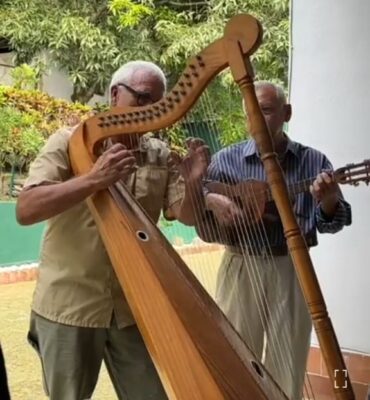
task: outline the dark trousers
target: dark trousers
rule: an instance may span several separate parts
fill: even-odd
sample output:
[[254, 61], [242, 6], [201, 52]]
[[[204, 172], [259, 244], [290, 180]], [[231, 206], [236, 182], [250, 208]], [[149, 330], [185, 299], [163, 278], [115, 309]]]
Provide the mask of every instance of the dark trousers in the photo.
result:
[[7, 376], [6, 372], [5, 363], [2, 350], [0, 344], [0, 398], [3, 400], [10, 400], [10, 395], [8, 387]]

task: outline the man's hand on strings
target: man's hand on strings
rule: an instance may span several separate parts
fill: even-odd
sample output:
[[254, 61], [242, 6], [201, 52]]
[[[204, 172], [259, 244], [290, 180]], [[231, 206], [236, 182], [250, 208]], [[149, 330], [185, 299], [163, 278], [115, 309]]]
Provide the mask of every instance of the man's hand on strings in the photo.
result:
[[103, 153], [98, 159], [89, 174], [89, 178], [95, 187], [97, 191], [106, 188], [119, 180], [125, 181], [128, 177], [136, 168], [136, 160], [131, 150], [127, 150], [125, 146], [119, 143], [116, 143]]
[[335, 212], [338, 202], [340, 190], [338, 184], [334, 180], [332, 176], [329, 173], [323, 172], [318, 174], [310, 189], [311, 194], [315, 198], [317, 202], [320, 202], [322, 210], [329, 216], [332, 216]]
[[206, 208], [213, 212], [214, 215], [219, 224], [223, 226], [230, 226], [235, 224], [243, 220], [244, 216], [242, 211], [235, 202], [234, 202], [229, 198], [223, 195], [215, 193], [208, 193], [206, 196]]
[[189, 138], [186, 140], [187, 154], [182, 158], [178, 153], [172, 152], [171, 155], [171, 162], [175, 164], [179, 171], [185, 182], [191, 184], [200, 182], [206, 175], [208, 166], [210, 162], [210, 154], [209, 147], [205, 145], [204, 140], [197, 138]]

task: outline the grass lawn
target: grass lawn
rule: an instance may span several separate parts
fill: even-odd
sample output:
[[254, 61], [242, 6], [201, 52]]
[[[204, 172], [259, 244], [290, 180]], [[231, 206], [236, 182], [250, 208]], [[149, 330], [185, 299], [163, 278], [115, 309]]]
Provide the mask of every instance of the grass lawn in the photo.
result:
[[[2, 345], [7, 366], [8, 377], [12, 396], [12, 400], [47, 400], [42, 387], [41, 368], [38, 356], [28, 343], [26, 339], [28, 330], [31, 300], [35, 282], [21, 282], [14, 284], [0, 285], [0, 340]], [[217, 251], [195, 255], [185, 256], [187, 263], [213, 295], [215, 280], [215, 272], [219, 263], [221, 254]], [[115, 394], [104, 366], [103, 365], [93, 400], [116, 400]]]
[[[28, 343], [26, 339], [29, 324], [30, 304], [35, 282], [23, 282], [19, 283], [0, 286], [0, 318], [2, 322], [0, 328], [0, 338], [2, 345], [7, 366], [8, 377], [12, 396], [12, 400], [46, 400], [47, 398], [44, 394], [42, 386], [41, 368], [38, 356]], [[94, 400], [112, 400], [116, 399], [115, 394], [104, 366], [103, 366], [94, 396]]]

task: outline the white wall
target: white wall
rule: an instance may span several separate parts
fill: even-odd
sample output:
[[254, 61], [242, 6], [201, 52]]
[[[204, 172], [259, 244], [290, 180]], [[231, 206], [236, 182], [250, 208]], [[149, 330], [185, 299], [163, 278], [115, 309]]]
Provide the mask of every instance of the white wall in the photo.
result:
[[[71, 100], [71, 96], [73, 92], [73, 86], [67, 75], [53, 66], [49, 66], [47, 73], [42, 77], [41, 86], [41, 90], [57, 98], [69, 101]], [[7, 85], [12, 85], [12, 79], [10, 75], [13, 63], [13, 53], [7, 53], [5, 54], [0, 54], [0, 64], [9, 65], [9, 67], [3, 66], [0, 65], [0, 84]], [[98, 96], [96, 95], [87, 103], [93, 106], [97, 103], [102, 103], [106, 102], [107, 96]]]
[[[289, 129], [291, 137], [323, 151], [336, 167], [370, 157], [370, 4], [370, 0], [293, 0], [291, 94], [294, 116]], [[355, 187], [342, 187], [346, 199], [351, 203], [353, 210], [353, 225], [336, 235], [323, 235], [319, 236], [320, 244], [312, 253], [315, 266], [340, 343], [343, 348], [370, 353], [370, 186]]]
[[10, 53], [1, 53], [0, 56], [0, 84], [9, 85], [11, 85], [12, 80], [10, 75], [11, 67], [9, 67], [13, 65], [12, 58], [12, 54]]
[[[54, 67], [48, 71], [48, 74], [43, 77], [42, 82], [42, 90], [47, 93], [55, 97], [60, 98], [71, 101], [71, 96], [73, 92], [73, 86], [71, 82], [65, 73]], [[94, 95], [88, 103], [93, 106], [97, 103], [105, 102], [107, 99], [101, 96]]]

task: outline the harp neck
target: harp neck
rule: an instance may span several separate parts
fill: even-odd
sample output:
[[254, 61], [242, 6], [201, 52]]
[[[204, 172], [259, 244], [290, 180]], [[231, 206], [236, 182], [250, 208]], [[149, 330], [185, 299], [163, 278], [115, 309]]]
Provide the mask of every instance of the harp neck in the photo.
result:
[[[307, 304], [315, 327], [318, 340], [323, 352], [326, 365], [334, 390], [337, 399], [345, 400], [355, 400], [355, 395], [349, 379], [343, 375], [339, 377], [341, 381], [340, 388], [337, 387], [338, 379], [334, 371], [345, 371], [346, 367], [332, 323], [328, 314], [326, 306], [310, 255], [290, 202], [289, 191], [282, 169], [278, 161], [277, 155], [274, 151], [273, 141], [264, 117], [259, 105], [254, 86], [254, 78], [253, 69], [249, 59], [244, 57], [237, 43], [230, 40], [226, 49], [232, 74], [242, 93], [249, 120], [252, 135], [256, 143], [263, 162], [268, 184], [271, 188], [284, 230], [287, 244]], [[231, 37], [234, 32], [229, 32]]]

